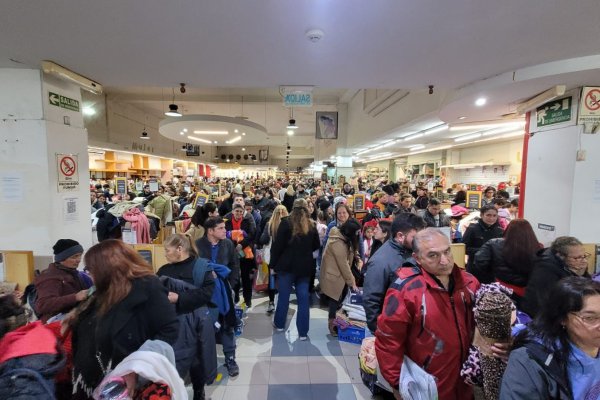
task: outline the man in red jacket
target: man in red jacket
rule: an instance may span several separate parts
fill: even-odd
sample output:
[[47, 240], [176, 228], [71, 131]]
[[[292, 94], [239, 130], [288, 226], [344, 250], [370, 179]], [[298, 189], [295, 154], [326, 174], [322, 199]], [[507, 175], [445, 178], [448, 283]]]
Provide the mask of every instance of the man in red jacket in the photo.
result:
[[[474, 302], [474, 295], [480, 285], [476, 278], [456, 266], [452, 256], [449, 238], [436, 228], [428, 228], [416, 234], [413, 243], [413, 255], [418, 265], [409, 262], [397, 271], [398, 278], [387, 292], [382, 312], [378, 319], [375, 345], [378, 362], [383, 376], [394, 389], [394, 395], [399, 399], [399, 379], [404, 357], [408, 357], [427, 372], [435, 377], [440, 400], [455, 399], [473, 399], [473, 390], [460, 378], [460, 369], [467, 356], [474, 332], [475, 324], [472, 310]], [[496, 347], [496, 354], [506, 356], [504, 348]]]

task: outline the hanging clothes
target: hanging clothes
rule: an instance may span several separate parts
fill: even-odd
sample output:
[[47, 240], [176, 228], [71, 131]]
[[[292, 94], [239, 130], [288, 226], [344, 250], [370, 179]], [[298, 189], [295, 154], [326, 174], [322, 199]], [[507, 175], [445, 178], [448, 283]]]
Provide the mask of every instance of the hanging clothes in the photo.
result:
[[150, 224], [147, 217], [137, 208], [133, 208], [123, 213], [123, 219], [131, 223], [132, 230], [136, 231], [137, 244], [145, 243], [151, 243], [150, 230]]

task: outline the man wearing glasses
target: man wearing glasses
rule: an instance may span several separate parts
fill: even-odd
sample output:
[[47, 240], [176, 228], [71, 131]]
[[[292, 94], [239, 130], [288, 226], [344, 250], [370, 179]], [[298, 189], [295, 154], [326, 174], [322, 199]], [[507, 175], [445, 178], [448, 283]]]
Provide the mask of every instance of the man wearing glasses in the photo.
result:
[[[395, 397], [399, 399], [399, 378], [405, 355], [435, 378], [439, 399], [473, 399], [473, 391], [460, 376], [461, 365], [467, 358], [475, 326], [473, 313], [474, 295], [480, 285], [475, 277], [455, 265], [452, 254], [448, 237], [437, 228], [428, 228], [416, 233], [412, 246], [416, 266], [408, 262], [397, 271], [398, 277], [387, 292], [382, 312], [378, 319], [375, 346], [380, 369], [383, 376], [393, 388]], [[495, 355], [503, 358], [507, 357], [508, 345], [494, 344], [491, 348]]]
[[541, 304], [544, 302], [550, 288], [556, 284], [560, 279], [571, 276], [578, 276], [591, 277], [587, 271], [590, 254], [586, 252], [581, 242], [575, 237], [564, 236], [556, 238], [550, 248], [541, 251], [533, 269], [526, 288], [524, 299], [522, 305], [523, 310], [533, 318], [537, 315]]

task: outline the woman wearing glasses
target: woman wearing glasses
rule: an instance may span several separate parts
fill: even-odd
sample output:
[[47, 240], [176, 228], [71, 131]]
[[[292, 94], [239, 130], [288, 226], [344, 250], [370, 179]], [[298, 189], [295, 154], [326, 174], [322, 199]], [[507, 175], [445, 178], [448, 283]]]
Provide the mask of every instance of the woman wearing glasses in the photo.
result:
[[541, 307], [538, 316], [525, 330], [519, 333], [515, 341], [502, 382], [500, 399], [599, 399], [600, 390], [600, 283], [577, 276], [571, 276], [563, 279], [553, 287], [547, 301]]
[[545, 302], [548, 291], [556, 282], [563, 278], [571, 276], [583, 276], [589, 278], [589, 274], [587, 273], [588, 259], [590, 255], [586, 253], [582, 244], [579, 240], [573, 237], [564, 236], [556, 238], [550, 248], [540, 251], [539, 256], [536, 262], [525, 291], [525, 295], [521, 304], [524, 312], [530, 315], [532, 318], [536, 316], [542, 304]]

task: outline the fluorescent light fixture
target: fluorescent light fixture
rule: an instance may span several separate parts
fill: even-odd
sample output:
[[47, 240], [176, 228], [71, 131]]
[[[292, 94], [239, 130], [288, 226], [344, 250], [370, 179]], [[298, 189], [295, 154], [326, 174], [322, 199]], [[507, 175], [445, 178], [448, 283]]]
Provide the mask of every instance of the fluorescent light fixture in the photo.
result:
[[515, 131], [515, 128], [513, 127], [500, 127], [502, 128], [493, 129], [482, 133], [482, 136], [489, 136], [507, 132], [513, 132], [511, 131], [519, 132], [523, 132], [525, 131], [517, 130]]
[[82, 109], [82, 113], [87, 116], [92, 116], [96, 114], [96, 112], [94, 108], [92, 107], [85, 107]]
[[423, 137], [424, 135], [424, 133], [418, 133], [411, 135], [404, 138], [404, 141], [407, 141]]
[[566, 89], [566, 85], [558, 85], [549, 89], [526, 101], [517, 105], [517, 114], [521, 115], [543, 104], [556, 98], [556, 97], [564, 95]]
[[482, 134], [480, 133], [476, 133], [474, 134], [465, 135], [454, 139], [455, 142], [460, 142], [478, 138], [482, 136]]
[[422, 144], [418, 144], [420, 145], [416, 145], [409, 147], [410, 151], [415, 151], [420, 150], [425, 148], [426, 146]]
[[218, 131], [198, 130], [194, 130], [193, 133], [195, 134], [214, 135], [227, 135], [228, 133], [228, 131]]
[[218, 141], [213, 141], [214, 144], [218, 144]]
[[458, 120], [463, 120], [467, 118], [466, 116], [462, 116], [458, 117]]
[[525, 119], [520, 119], [516, 120], [512, 119], [513, 120], [498, 120], [494, 121], [474, 122], [470, 122], [452, 125], [449, 129], [450, 131], [473, 130], [477, 130], [490, 129], [502, 127], [511, 127], [516, 128], [521, 126], [525, 126]]
[[193, 140], [204, 143], [211, 144], [211, 141], [209, 140], [204, 139], [192, 136], [187, 136], [188, 139]]
[[479, 107], [483, 106], [487, 103], [487, 99], [483, 97], [479, 97], [475, 102], [475, 105]]
[[447, 146], [443, 146], [432, 148], [416, 151], [414, 151], [407, 154], [411, 155], [417, 154], [430, 152], [448, 149], [454, 147], [451, 145], [445, 145]]
[[240, 136], [238, 136], [230, 140], [226, 141], [226, 144], [231, 144], [241, 140], [243, 138]]
[[396, 140], [393, 140], [386, 142], [380, 145], [379, 147], [381, 148], [385, 148], [390, 146], [396, 143], [397, 142]]
[[423, 131], [423, 134], [427, 135], [436, 133], [441, 132], [448, 129], [448, 124], [442, 124], [440, 125]]

